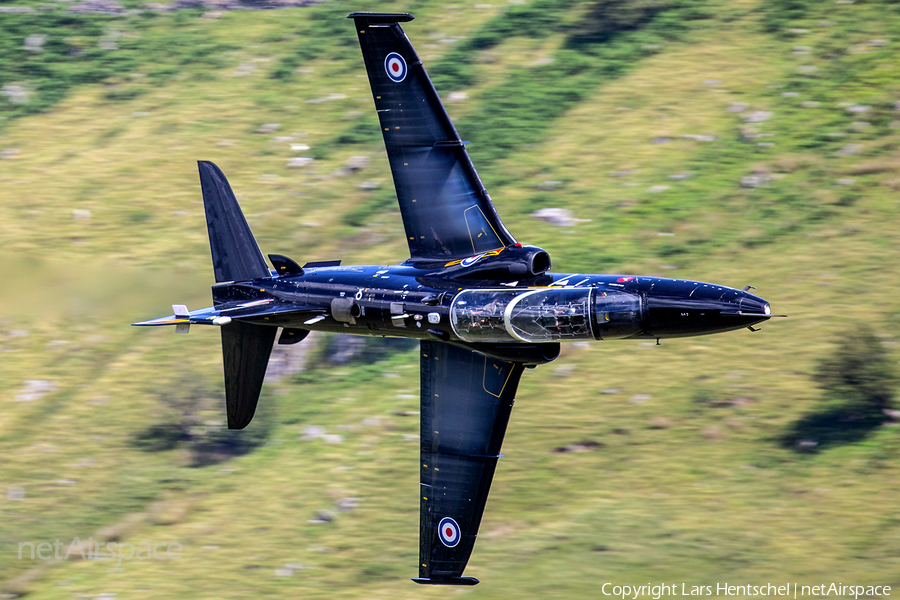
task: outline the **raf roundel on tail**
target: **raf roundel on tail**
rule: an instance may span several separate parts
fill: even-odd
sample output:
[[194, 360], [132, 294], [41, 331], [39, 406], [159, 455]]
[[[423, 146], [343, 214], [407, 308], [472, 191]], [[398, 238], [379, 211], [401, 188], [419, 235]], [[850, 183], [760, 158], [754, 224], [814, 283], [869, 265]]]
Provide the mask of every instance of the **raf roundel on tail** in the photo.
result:
[[418, 584], [473, 585], [479, 581], [462, 575], [473, 550], [523, 369], [551, 362], [560, 354], [560, 342], [579, 340], [656, 339], [703, 335], [747, 328], [774, 317], [767, 302], [747, 290], [688, 280], [641, 276], [552, 273], [549, 254], [543, 249], [518, 243], [504, 225], [432, 83], [400, 24], [414, 19], [406, 13], [352, 13], [385, 144], [410, 256], [394, 266], [341, 266], [341, 260], [312, 261], [301, 266], [286, 256], [269, 253], [270, 269], [222, 171], [210, 161], [198, 162], [215, 282], [212, 288], [213, 306], [191, 311], [177, 304], [174, 315], [135, 324], [146, 326], [173, 325], [185, 333], [191, 325], [218, 326], [221, 332], [228, 428], [240, 430], [252, 422], [273, 344], [298, 344], [312, 331], [412, 338], [420, 341], [420, 543]]

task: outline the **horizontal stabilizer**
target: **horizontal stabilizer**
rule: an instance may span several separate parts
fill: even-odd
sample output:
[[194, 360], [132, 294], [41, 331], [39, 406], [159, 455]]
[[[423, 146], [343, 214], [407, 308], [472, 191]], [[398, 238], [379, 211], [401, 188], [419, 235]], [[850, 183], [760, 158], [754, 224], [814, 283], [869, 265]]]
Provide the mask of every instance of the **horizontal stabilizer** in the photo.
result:
[[221, 329], [228, 429], [244, 429], [250, 422], [255, 412], [277, 330], [276, 327], [234, 322]]
[[237, 281], [247, 281], [271, 276], [268, 267], [232, 190], [223, 172], [212, 162], [198, 161], [202, 193], [204, 202], [213, 265], [216, 282]]

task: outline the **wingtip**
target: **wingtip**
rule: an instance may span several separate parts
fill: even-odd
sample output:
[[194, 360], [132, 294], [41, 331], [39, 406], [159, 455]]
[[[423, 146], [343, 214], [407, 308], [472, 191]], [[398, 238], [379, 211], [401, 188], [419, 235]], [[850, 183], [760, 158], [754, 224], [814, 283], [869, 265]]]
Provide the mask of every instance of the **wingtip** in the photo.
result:
[[351, 18], [355, 19], [364, 18], [370, 23], [391, 23], [408, 22], [414, 20], [415, 17], [409, 13], [381, 13], [359, 12], [355, 12], [347, 15], [347, 18]]
[[412, 581], [418, 584], [427, 585], [445, 585], [468, 586], [473, 586], [479, 584], [479, 580], [473, 577], [459, 576], [455, 576], [451, 577], [431, 578], [425, 577], [411, 578]]

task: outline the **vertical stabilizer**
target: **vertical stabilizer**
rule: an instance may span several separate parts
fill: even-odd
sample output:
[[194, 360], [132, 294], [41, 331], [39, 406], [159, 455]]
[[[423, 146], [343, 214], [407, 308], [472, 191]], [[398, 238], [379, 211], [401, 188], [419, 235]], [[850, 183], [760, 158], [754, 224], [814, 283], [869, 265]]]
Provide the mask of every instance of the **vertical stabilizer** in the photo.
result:
[[215, 279], [217, 283], [232, 281], [246, 281], [270, 276], [269, 269], [231, 188], [223, 172], [212, 162], [198, 161], [201, 185], [206, 215]]
[[221, 328], [226, 395], [227, 420], [229, 429], [243, 429], [249, 424], [255, 412], [277, 330], [275, 327], [233, 321]]

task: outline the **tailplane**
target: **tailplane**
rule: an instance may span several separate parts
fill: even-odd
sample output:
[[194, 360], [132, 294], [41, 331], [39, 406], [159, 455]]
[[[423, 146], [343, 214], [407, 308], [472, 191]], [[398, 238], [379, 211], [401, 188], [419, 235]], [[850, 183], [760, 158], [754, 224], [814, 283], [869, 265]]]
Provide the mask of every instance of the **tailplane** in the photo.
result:
[[221, 328], [226, 397], [227, 423], [229, 429], [243, 429], [249, 424], [255, 412], [277, 330], [276, 327], [234, 321]]
[[[271, 276], [269, 269], [231, 188], [223, 172], [213, 162], [199, 161], [198, 165], [216, 283], [247, 281]], [[229, 320], [221, 329], [228, 429], [242, 429], [249, 424], [255, 412], [277, 330], [275, 327]]]
[[[185, 305], [172, 305], [173, 315], [132, 324], [140, 326], [156, 326], [175, 325], [178, 332], [187, 333], [191, 324], [221, 326], [228, 429], [243, 429], [250, 423], [255, 412], [278, 327], [259, 323], [275, 315], [295, 314], [300, 318], [321, 318], [322, 308], [280, 301], [273, 297], [255, 298], [242, 296], [233, 297], [227, 292], [233, 287], [246, 289], [246, 285], [229, 286], [231, 282], [241, 283], [280, 275], [298, 275], [304, 272], [292, 259], [278, 255], [270, 255], [279, 272], [270, 271], [229, 184], [221, 170], [211, 162], [199, 160], [198, 165], [207, 223], [215, 280], [220, 285], [213, 288], [214, 306], [189, 311]], [[279, 344], [292, 344], [301, 341], [309, 332], [301, 329], [284, 329]]]
[[264, 258], [226, 178], [222, 171], [212, 162], [198, 161], [201, 185], [206, 215], [215, 279], [217, 283], [233, 281], [244, 281], [267, 277], [271, 275]]

